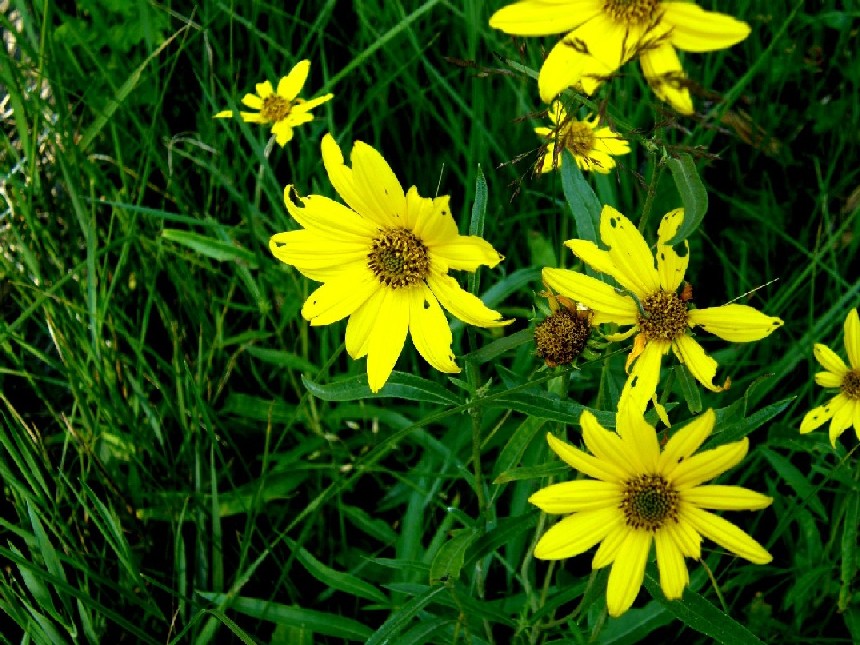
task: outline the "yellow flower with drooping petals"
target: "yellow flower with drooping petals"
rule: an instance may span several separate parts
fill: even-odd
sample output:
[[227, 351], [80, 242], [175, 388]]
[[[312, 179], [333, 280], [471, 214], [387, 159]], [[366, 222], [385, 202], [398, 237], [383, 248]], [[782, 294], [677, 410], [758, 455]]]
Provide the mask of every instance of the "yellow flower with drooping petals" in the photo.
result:
[[815, 344], [813, 349], [815, 358], [826, 371], [816, 373], [815, 380], [818, 385], [827, 388], [839, 388], [840, 392], [824, 405], [816, 407], [807, 413], [801, 423], [800, 432], [805, 434], [814, 430], [830, 419], [829, 438], [834, 447], [839, 436], [849, 427], [853, 426], [858, 439], [860, 441], [860, 319], [855, 308], [848, 313], [844, 323], [844, 344], [849, 361], [850, 369], [838, 355], [823, 344]]
[[573, 119], [569, 117], [560, 101], [554, 101], [548, 115], [553, 127], [537, 127], [533, 130], [546, 141], [544, 153], [538, 164], [538, 172], [545, 173], [562, 166], [561, 150], [568, 149], [576, 161], [578, 167], [584, 171], [592, 171], [605, 174], [610, 172], [615, 167], [616, 163], [613, 157], [629, 153], [630, 149], [626, 140], [606, 126], [600, 127], [598, 117], [582, 120]]
[[655, 94], [684, 115], [694, 111], [684, 72], [676, 51], [705, 52], [727, 48], [745, 39], [751, 30], [746, 23], [724, 14], [704, 10], [691, 2], [673, 2], [661, 0], [521, 0], [497, 10], [490, 19], [490, 26], [509, 34], [521, 36], [541, 36], [569, 32], [552, 49], [541, 67], [538, 82], [541, 99], [548, 103], [567, 87], [577, 86], [590, 96], [602, 81], [634, 57], [638, 57], [645, 77]]
[[376, 393], [386, 383], [409, 333], [419, 354], [436, 369], [446, 373], [459, 373], [451, 347], [453, 337], [442, 307], [466, 323], [482, 327], [496, 327], [510, 323], [483, 304], [479, 298], [463, 290], [448, 273], [449, 269], [475, 271], [482, 265], [494, 267], [504, 258], [487, 242], [478, 236], [461, 236], [449, 209], [449, 197], [423, 198], [413, 185], [406, 193], [382, 155], [367, 144], [356, 142], [351, 153], [352, 169], [346, 165], [341, 150], [330, 133], [324, 136], [321, 146], [322, 158], [330, 181], [347, 206], [317, 194], [299, 198], [300, 205], [294, 202], [288, 185], [284, 193], [286, 208], [303, 229], [273, 235], [269, 247], [277, 259], [296, 268], [308, 278], [325, 283], [313, 292], [302, 307], [302, 316], [313, 325], [327, 325], [348, 317], [345, 342], [347, 351], [354, 360], [366, 356], [369, 388]]
[[[264, 124], [272, 124], [271, 131], [280, 147], [285, 145], [293, 138], [293, 127], [313, 121], [312, 109], [334, 98], [332, 92], [310, 100], [301, 99], [298, 95], [305, 83], [309, 72], [310, 61], [302, 60], [294, 66], [287, 76], [281, 78], [276, 89], [273, 88], [272, 83], [267, 80], [256, 85], [257, 95], [249, 93], [242, 98], [242, 103], [256, 112], [238, 112], [243, 121]], [[227, 118], [235, 116], [233, 110], [224, 110], [215, 114], [215, 118]]]
[[716, 417], [710, 409], [670, 437], [662, 452], [655, 429], [631, 408], [619, 409], [616, 434], [601, 427], [590, 411], [583, 412], [580, 421], [588, 454], [549, 434], [549, 446], [566, 464], [592, 478], [553, 484], [534, 493], [528, 500], [547, 513], [572, 514], [556, 523], [540, 538], [534, 550], [535, 558], [554, 560], [577, 556], [600, 542], [591, 564], [594, 570], [612, 564], [607, 587], [607, 604], [610, 615], [619, 616], [632, 605], [642, 584], [652, 542], [655, 548], [661, 587], [668, 600], [680, 598], [690, 579], [684, 557], [700, 559], [702, 536], [754, 564], [766, 564], [773, 559], [766, 549], [734, 524], [708, 511], [713, 510], [759, 510], [771, 504], [771, 498], [740, 486], [703, 484], [738, 464], [748, 452], [748, 438], [693, 455], [712, 432]]
[[704, 350], [690, 332], [693, 327], [699, 326], [722, 339], [733, 342], [748, 342], [763, 339], [783, 324], [781, 319], [768, 316], [749, 306], [737, 304], [690, 310], [688, 299], [679, 291], [689, 262], [689, 247], [685, 240], [681, 255], [669, 244], [683, 221], [684, 209], [676, 209], [666, 214], [659, 227], [656, 253], [652, 253], [643, 237], [630, 220], [610, 206], [604, 206], [600, 217], [600, 236], [608, 251], [589, 241], [576, 239], [564, 242], [576, 255], [595, 270], [610, 276], [622, 287], [621, 291], [598, 279], [571, 270], [543, 268], [543, 281], [559, 293], [582, 303], [594, 311], [593, 324], [610, 323], [634, 326], [625, 333], [608, 336], [613, 341], [622, 340], [636, 334], [633, 349], [627, 360], [629, 375], [621, 394], [619, 407], [630, 403], [641, 413], [655, 393], [660, 375], [662, 356], [671, 350], [697, 380], [713, 392], [725, 389], [713, 383], [718, 365]]

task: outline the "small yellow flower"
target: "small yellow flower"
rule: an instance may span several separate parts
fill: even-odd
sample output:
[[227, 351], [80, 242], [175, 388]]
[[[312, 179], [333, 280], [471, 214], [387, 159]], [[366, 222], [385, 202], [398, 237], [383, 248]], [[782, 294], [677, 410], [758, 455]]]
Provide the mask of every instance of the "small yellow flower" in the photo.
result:
[[486, 307], [479, 298], [463, 290], [447, 270], [476, 271], [480, 265], [495, 266], [503, 259], [488, 242], [477, 236], [460, 236], [449, 208], [449, 197], [422, 198], [413, 185], [405, 194], [397, 178], [380, 153], [362, 142], [356, 142], [351, 153], [352, 169], [345, 164], [341, 150], [330, 133], [325, 135], [321, 146], [322, 158], [330, 181], [347, 206], [317, 194], [299, 199], [301, 206], [293, 202], [290, 185], [284, 191], [286, 208], [303, 229], [276, 234], [270, 240], [270, 249], [278, 260], [293, 266], [310, 279], [323, 282], [304, 303], [301, 315], [313, 325], [327, 325], [349, 316], [345, 342], [348, 354], [355, 359], [366, 357], [369, 388], [376, 393], [385, 384], [403, 348], [408, 333], [420, 355], [435, 368], [446, 373], [459, 373], [451, 348], [452, 334], [442, 307], [466, 323], [482, 327], [495, 327], [509, 324], [497, 312]]
[[654, 394], [659, 380], [662, 357], [670, 349], [700, 383], [714, 392], [725, 388], [713, 383], [718, 365], [692, 336], [689, 330], [698, 325], [722, 339], [733, 342], [748, 342], [763, 339], [784, 323], [778, 318], [770, 317], [749, 306], [736, 304], [700, 309], [689, 309], [689, 300], [683, 291], [679, 292], [689, 261], [689, 248], [685, 240], [683, 254], [679, 255], [668, 243], [675, 235], [684, 217], [683, 208], [666, 213], [659, 227], [656, 252], [652, 254], [647, 243], [629, 219], [610, 206], [603, 206], [600, 222], [600, 236], [608, 250], [601, 249], [593, 242], [578, 239], [565, 242], [575, 255], [596, 270], [614, 278], [624, 291], [619, 291], [605, 282], [568, 269], [543, 268], [543, 281], [559, 293], [582, 303], [594, 311], [593, 324], [610, 323], [634, 326], [627, 332], [606, 337], [613, 341], [623, 340], [636, 333], [633, 349], [627, 361], [629, 376], [622, 391], [619, 406], [629, 404], [642, 413]]
[[549, 112], [552, 127], [537, 127], [533, 131], [546, 140], [545, 151], [538, 165], [538, 172], [545, 173], [561, 166], [562, 161], [561, 150], [567, 148], [572, 154], [579, 168], [584, 171], [592, 171], [606, 174], [615, 167], [616, 163], [612, 157], [630, 153], [628, 142], [608, 127], [598, 127], [598, 117], [580, 121], [569, 117], [560, 101], [554, 101]]
[[604, 429], [588, 410], [580, 418], [585, 445], [592, 455], [548, 434], [549, 446], [564, 462], [591, 478], [549, 485], [533, 494], [528, 500], [549, 514], [572, 514], [558, 522], [541, 537], [535, 548], [535, 558], [553, 560], [574, 557], [601, 542], [592, 560], [593, 570], [612, 565], [607, 588], [607, 606], [611, 616], [619, 616], [632, 605], [642, 584], [652, 542], [655, 546], [662, 591], [669, 600], [680, 598], [690, 579], [684, 557], [701, 558], [701, 536], [756, 564], [767, 564], [773, 558], [761, 545], [742, 530], [708, 510], [759, 510], [771, 504], [772, 498], [736, 485], [701, 485], [739, 463], [748, 452], [748, 438], [693, 455], [712, 432], [716, 416], [710, 409], [673, 435], [661, 451], [655, 429], [630, 408], [620, 409], [617, 418], [618, 434]]
[[844, 344], [850, 365], [850, 369], [837, 354], [822, 344], [814, 344], [814, 355], [816, 359], [826, 371], [816, 373], [815, 378], [817, 384], [826, 388], [839, 388], [840, 392], [825, 405], [814, 408], [807, 413], [801, 423], [800, 433], [809, 433], [830, 420], [829, 437], [833, 447], [844, 430], [853, 425], [856, 435], [860, 440], [860, 321], [857, 310], [853, 309], [848, 313], [844, 325]]
[[[308, 101], [298, 97], [309, 73], [310, 61], [302, 60], [294, 66], [287, 76], [280, 79], [276, 91], [268, 80], [256, 85], [256, 94], [247, 93], [242, 99], [242, 103], [256, 112], [238, 112], [243, 121], [264, 124], [272, 124], [271, 131], [280, 147], [285, 145], [293, 138], [293, 128], [313, 120], [312, 109], [334, 98], [332, 92]], [[215, 114], [215, 118], [227, 118], [235, 116], [233, 110], [225, 110]]]
[[729, 47], [745, 39], [751, 30], [746, 23], [724, 14], [706, 11], [691, 2], [673, 2], [660, 0], [522, 0], [499, 9], [490, 19], [490, 26], [509, 34], [523, 36], [541, 36], [569, 32], [552, 49], [541, 67], [538, 81], [541, 98], [548, 103], [569, 86], [578, 86], [587, 94], [592, 94], [603, 80], [614, 73], [626, 62], [637, 56], [647, 81], [658, 98], [669, 103], [680, 113], [692, 114], [693, 107], [685, 76], [675, 48], [691, 52], [708, 52]]

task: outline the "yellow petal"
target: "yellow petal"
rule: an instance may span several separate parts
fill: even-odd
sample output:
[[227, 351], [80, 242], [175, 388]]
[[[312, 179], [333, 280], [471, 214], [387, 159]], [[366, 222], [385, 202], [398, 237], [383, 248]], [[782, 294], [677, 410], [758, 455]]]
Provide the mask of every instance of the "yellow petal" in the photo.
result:
[[618, 518], [619, 512], [617, 508], [606, 508], [595, 511], [575, 514], [563, 519], [551, 527], [540, 539], [535, 547], [534, 554], [537, 559], [551, 560], [568, 558], [579, 554], [587, 550], [603, 539], [612, 526], [613, 520]]
[[824, 371], [826, 372], [819, 372], [815, 374], [815, 380], [818, 385], [827, 388], [837, 388], [841, 386], [843, 379], [843, 377], [833, 373]]
[[379, 227], [373, 222], [361, 217], [354, 211], [326, 197], [318, 195], [311, 195], [300, 199], [302, 207], [293, 202], [291, 197], [292, 186], [288, 185], [284, 191], [284, 202], [289, 213], [299, 224], [323, 237], [346, 242], [356, 242], [363, 241], [366, 245], [369, 254], [372, 239], [379, 233]]
[[623, 440], [617, 433], [608, 431], [601, 426], [592, 414], [582, 413], [580, 420], [585, 445], [593, 455], [603, 463], [613, 464], [619, 470], [627, 472], [628, 476], [634, 473], [641, 472], [646, 469], [645, 461], [635, 450], [636, 446], [629, 442]]
[[685, 563], [683, 554], [669, 533], [663, 530], [655, 532], [655, 548], [661, 587], [666, 598], [670, 600], [680, 599], [689, 581], [689, 574]]
[[431, 250], [434, 258], [439, 257], [444, 261], [448, 268], [475, 272], [482, 264], [494, 268], [503, 258], [490, 244], [480, 237], [474, 236], [459, 236], [450, 242], [434, 245]]
[[388, 289], [378, 288], [350, 317], [347, 324], [345, 338], [345, 347], [350, 357], [354, 359], [362, 358], [367, 355], [370, 336], [381, 314], [381, 308], [386, 296]]
[[303, 275], [317, 281], [324, 282], [342, 273], [355, 270], [354, 264], [366, 264], [367, 244], [363, 241], [345, 241], [329, 238], [306, 229], [278, 233], [270, 238], [269, 247], [273, 255], [279, 260], [298, 269]]
[[619, 400], [619, 408], [626, 406], [632, 406], [632, 410], [639, 413], [644, 413], [648, 402], [655, 393], [659, 380], [662, 357], [669, 349], [671, 343], [658, 341], [648, 341], [643, 351], [636, 360], [624, 385]]
[[602, 210], [600, 220], [600, 237], [609, 248], [609, 254], [615, 267], [615, 276], [621, 284], [630, 290], [641, 300], [659, 291], [660, 285], [654, 258], [644, 238], [630, 220], [611, 206], [605, 205]]
[[594, 0], [568, 0], [564, 2], [546, 3], [526, 0], [508, 5], [498, 10], [491, 16], [489, 23], [491, 27], [512, 35], [525, 36], [541, 36], [567, 32], [600, 12], [600, 4]]
[[279, 121], [272, 127], [271, 131], [275, 136], [277, 144], [283, 147], [293, 138], [293, 129], [288, 121]]
[[314, 326], [331, 324], [351, 314], [373, 294], [371, 293], [382, 287], [370, 271], [366, 268], [355, 273], [351, 272], [329, 281], [319, 287], [308, 297], [301, 310], [302, 316]]
[[392, 170], [381, 154], [370, 146], [360, 141], [355, 141], [350, 157], [352, 162], [354, 184], [356, 189], [363, 192], [365, 203], [372, 204], [376, 212], [386, 219], [391, 226], [405, 226], [406, 203], [403, 188]]
[[773, 502], [772, 498], [757, 492], [742, 487], [729, 485], [703, 485], [681, 492], [682, 499], [701, 508], [713, 510], [759, 510], [767, 507]]
[[664, 448], [659, 460], [658, 471], [670, 476], [677, 463], [682, 463], [695, 453], [698, 449], [710, 435], [715, 423], [715, 414], [711, 408], [703, 413], [671, 436]]
[[548, 267], [543, 269], [542, 274], [544, 283], [556, 292], [580, 302], [595, 311], [594, 325], [604, 322], [614, 322], [620, 325], [626, 325], [635, 324], [638, 319], [638, 310], [635, 302], [631, 297], [619, 294], [613, 287], [595, 278], [573, 271]]
[[609, 614], [614, 617], [618, 617], [626, 611], [634, 602], [644, 579], [645, 567], [650, 549], [652, 540], [651, 534], [645, 531], [630, 530], [614, 561], [612, 567], [607, 585], [607, 605]]
[[569, 38], [579, 39], [583, 43], [588, 54], [592, 59], [592, 70], [602, 76], [612, 75], [622, 65], [633, 57], [642, 44], [643, 27], [639, 25], [618, 23], [610, 18], [604, 13], [584, 23], [571, 32]]
[[332, 93], [328, 93], [319, 97], [295, 104], [291, 110], [291, 113], [296, 113], [307, 112], [320, 105], [332, 99], [334, 95]]
[[599, 272], [612, 277], [626, 290], [635, 294], [641, 299], [645, 297], [641, 292], [641, 281], [630, 282], [629, 273], [616, 263], [616, 258], [608, 251], [600, 249], [596, 244], [590, 241], [578, 239], [573, 239], [564, 243], [569, 249], [593, 269]]
[[830, 441], [832, 446], [835, 447], [836, 442], [843, 432], [854, 424], [858, 413], [858, 401], [849, 399], [842, 394], [840, 394], [830, 403], [833, 413], [828, 432]]
[[674, 237], [684, 218], [684, 208], [679, 208], [668, 212], [663, 218], [659, 227], [657, 247], [655, 255], [660, 282], [663, 289], [669, 292], [676, 292], [683, 279], [689, 262], [689, 246], [686, 239], [681, 246], [684, 255], [679, 255], [674, 248], [666, 244]]
[[800, 429], [800, 433], [805, 434], [810, 432], [816, 429], [832, 418], [833, 414], [832, 404], [839, 394], [827, 404], [811, 409], [804, 417], [801, 423]]
[[824, 369], [840, 377], [840, 384], [842, 379], [849, 370], [844, 361], [832, 350], [828, 347], [822, 344], [815, 344], [813, 350], [815, 358]]
[[409, 325], [409, 307], [408, 298], [403, 290], [384, 289], [385, 295], [380, 308], [380, 312], [368, 340], [367, 353], [367, 365], [368, 383], [372, 392], [378, 392], [384, 385], [391, 373], [404, 345]]
[[563, 158], [560, 154], [556, 155], [554, 142], [551, 142], [546, 145], [546, 150], [542, 157], [538, 163], [538, 171], [542, 173], [546, 173], [561, 167]]
[[[626, 469], [620, 468], [613, 462], [604, 462], [549, 434], [547, 440], [550, 447], [562, 460], [573, 468], [586, 475], [606, 482], [615, 483], [625, 481], [629, 476]], [[587, 410], [582, 416], [591, 415]]]
[[263, 106], [263, 100], [259, 96], [250, 93], [246, 93], [241, 100], [244, 105], [254, 110], [260, 110]]
[[844, 325], [844, 342], [850, 365], [854, 369], [860, 369], [860, 318], [856, 309], [852, 309], [847, 316]]
[[230, 118], [234, 116], [234, 112], [231, 110], [223, 110], [215, 114], [213, 118]]
[[405, 226], [410, 229], [427, 245], [431, 247], [456, 240], [459, 236], [457, 225], [451, 213], [449, 203], [449, 196], [446, 195], [434, 198], [426, 198], [419, 195], [416, 187], [412, 186], [406, 194], [406, 216]]
[[698, 453], [677, 465], [671, 472], [671, 482], [677, 489], [687, 489], [695, 487], [703, 482], [714, 478], [738, 464], [747, 455], [749, 442], [746, 437], [741, 440]]
[[273, 88], [272, 83], [267, 80], [263, 82], [256, 84], [255, 89], [256, 87], [257, 95], [262, 99], [264, 99], [273, 93]]
[[622, 500], [620, 485], [597, 480], [580, 480], [560, 483], [548, 486], [538, 491], [529, 497], [528, 501], [537, 506], [544, 512], [554, 514], [595, 511], [606, 508], [617, 508]]
[[628, 406], [619, 406], [617, 413], [616, 426], [617, 433], [622, 437], [624, 443], [632, 454], [636, 456], [636, 462], [631, 462], [631, 464], [638, 462], [640, 472], [656, 472], [660, 455], [660, 447], [655, 428], [646, 422], [641, 413]]
[[428, 287], [421, 285], [408, 289], [410, 300], [409, 329], [413, 343], [421, 356], [434, 368], [445, 373], [459, 373], [461, 369], [457, 366], [452, 349], [452, 333], [447, 318], [435, 297]]
[[496, 327], [510, 324], [513, 320], [503, 320], [498, 312], [489, 308], [477, 297], [463, 290], [455, 280], [449, 276], [431, 272], [426, 282], [441, 305], [453, 315], [466, 323], [481, 327]]
[[705, 52], [727, 48], [746, 38], [751, 31], [748, 24], [725, 14], [707, 11], [693, 3], [685, 2], [662, 2], [663, 20], [673, 26], [670, 35], [671, 43], [679, 49], [694, 52]]
[[685, 364], [692, 375], [709, 390], [717, 392], [722, 391], [722, 387], [714, 384], [713, 382], [718, 366], [717, 362], [707, 354], [698, 342], [690, 336], [684, 334], [672, 341], [672, 350], [681, 363]]
[[772, 560], [772, 556], [756, 541], [736, 526], [724, 519], [706, 511], [690, 506], [684, 513], [683, 521], [689, 522], [693, 528], [704, 536], [727, 550], [756, 564], [767, 564]]
[[321, 142], [321, 152], [324, 165], [330, 181], [337, 192], [350, 208], [368, 220], [379, 226], [384, 227], [392, 226], [390, 219], [384, 212], [379, 212], [375, 205], [375, 199], [370, 196], [366, 195], [366, 185], [357, 186], [353, 170], [346, 165], [340, 148], [330, 133], [326, 133]]
[[610, 155], [617, 156], [623, 155], [630, 152], [629, 143], [622, 137], [607, 127], [601, 127], [595, 131], [595, 147], [600, 150]]
[[[554, 100], [548, 112], [548, 117], [553, 124], [557, 126], [566, 122], [568, 118], [567, 113], [562, 102]], [[549, 129], [547, 129], [549, 135]]]
[[671, 43], [666, 42], [644, 49], [640, 55], [640, 64], [647, 81], [654, 92], [659, 99], [668, 103], [681, 114], [693, 114], [694, 110], [689, 91], [684, 87], [683, 83], [686, 78], [675, 50]]
[[570, 40], [570, 34], [558, 42], [551, 50], [540, 69], [538, 79], [538, 86], [540, 97], [544, 102], [549, 103], [562, 91], [581, 82], [583, 74], [593, 64], [591, 58], [581, 50], [581, 43], [576, 40]]
[[626, 524], [622, 514], [618, 513], [613, 519], [606, 536], [600, 544], [593, 557], [592, 562], [592, 569], [599, 569], [609, 565], [614, 561], [626, 539], [630, 529]]
[[286, 100], [291, 101], [297, 97], [306, 81], [309, 72], [310, 60], [301, 60], [292, 69], [287, 76], [281, 78], [277, 87], [277, 94]]
[[780, 318], [767, 316], [751, 306], [736, 304], [728, 304], [717, 307], [698, 309], [693, 309], [688, 312], [688, 324], [692, 327], [697, 325], [724, 340], [732, 342], [747, 342], [759, 340], [767, 336], [784, 324]]
[[669, 535], [684, 556], [699, 559], [701, 558], [701, 536], [688, 523], [684, 522], [674, 523], [670, 522], [663, 526], [662, 531]]

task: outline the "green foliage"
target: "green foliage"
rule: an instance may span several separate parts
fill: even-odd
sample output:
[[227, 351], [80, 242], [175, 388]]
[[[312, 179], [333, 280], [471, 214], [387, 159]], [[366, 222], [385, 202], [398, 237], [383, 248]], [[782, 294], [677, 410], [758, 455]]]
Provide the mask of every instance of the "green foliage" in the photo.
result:
[[[844, 315], [860, 302], [856, 257], [860, 248], [860, 69], [853, 58], [857, 12], [829, 0], [816, 7], [749, 0], [730, 9], [752, 26], [752, 36], [730, 50], [684, 56], [685, 70], [697, 82], [694, 119], [663, 111], [632, 64], [581, 106], [603, 113], [633, 147], [610, 176], [584, 177], [566, 151], [560, 171], [535, 177], [541, 105], [533, 79], [555, 37], [514, 40], [488, 27], [489, 14], [505, 2], [168, 2], [93, 0], [71, 3], [15, 1], [4, 12], [0, 76], [4, 121], [0, 160], [0, 469], [4, 500], [0, 608], [8, 620], [7, 640], [40, 643], [270, 643], [833, 642], [859, 642], [857, 443], [850, 429], [833, 449], [824, 431], [799, 436], [800, 419], [827, 395], [813, 382], [812, 343], [823, 342], [841, 354]], [[580, 415], [587, 409], [611, 429], [629, 340], [572, 367], [547, 369], [534, 354], [531, 327], [543, 265], [577, 266], [564, 240], [597, 239], [599, 207], [608, 202], [643, 226], [650, 242], [662, 213], [682, 205], [690, 216], [676, 238], [689, 240], [694, 303], [702, 308], [737, 300], [783, 318], [785, 326], [760, 343], [703, 342], [733, 386], [722, 394], [703, 391], [683, 366], [671, 367], [658, 395], [676, 426], [713, 407], [719, 422], [708, 447], [749, 437], [751, 454], [722, 480], [772, 495], [771, 509], [731, 517], [775, 555], [772, 565], [752, 566], [706, 542], [682, 601], [665, 601], [652, 566], [634, 609], [614, 620], [605, 611], [606, 570], [592, 572], [588, 554], [562, 562], [537, 562], [531, 551], [551, 520], [527, 501], [539, 487], [576, 476], [547, 452], [547, 432], [578, 442]], [[482, 235], [506, 257], [501, 266], [469, 277], [467, 287], [516, 323], [501, 330], [473, 330], [451, 321], [461, 375], [436, 374], [408, 345], [384, 389], [371, 396], [363, 361], [350, 361], [343, 347], [344, 324], [310, 328], [299, 311], [315, 284], [270, 256], [269, 236], [296, 227], [283, 206], [283, 186], [336, 198], [322, 166], [318, 142], [327, 130], [348, 148], [359, 139], [381, 150], [405, 186], [415, 184], [422, 195], [448, 195], [462, 234]], [[266, 78], [274, 82], [304, 57], [312, 61], [306, 94], [335, 93], [284, 149], [267, 145], [269, 132], [253, 123], [212, 119]]]

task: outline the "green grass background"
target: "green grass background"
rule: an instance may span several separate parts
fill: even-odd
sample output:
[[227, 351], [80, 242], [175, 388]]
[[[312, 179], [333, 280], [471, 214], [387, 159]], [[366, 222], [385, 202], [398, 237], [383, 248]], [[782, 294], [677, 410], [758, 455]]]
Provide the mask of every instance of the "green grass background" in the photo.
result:
[[[857, 548], [860, 483], [855, 437], [850, 429], [834, 451], [823, 432], [799, 436], [801, 415], [826, 395], [813, 382], [812, 343], [822, 341], [840, 353], [844, 315], [860, 302], [860, 153], [860, 67], [855, 62], [860, 13], [851, 3], [743, 0], [718, 6], [752, 25], [751, 37], [727, 51], [683, 57], [687, 73], [703, 87], [691, 119], [664, 110], [631, 63], [593, 99], [634, 145], [615, 173], [591, 180], [599, 198], [637, 220], [650, 188], [656, 191], [648, 235], [680, 198], [668, 172], [651, 181], [664, 156], [692, 153], [709, 194], [708, 216], [691, 239], [690, 278], [698, 307], [739, 299], [785, 320], [785, 327], [759, 343], [744, 346], [704, 340], [734, 384], [727, 393], [700, 395], [730, 423], [720, 442], [750, 434], [751, 453], [724, 481], [769, 493], [775, 500], [768, 510], [730, 517], [775, 554], [770, 566], [750, 566], [708, 543], [682, 602], [663, 601], [652, 566], [635, 608], [617, 620], [605, 616], [605, 571], [592, 574], [588, 555], [552, 564], [533, 561], [529, 551], [549, 521], [525, 500], [550, 478], [574, 476], [548, 459], [545, 432], [576, 434], [579, 405], [610, 412], [623, 382], [623, 351], [559, 376], [541, 370], [530, 343], [520, 343], [484, 362], [473, 359], [457, 383], [431, 371], [408, 344], [396, 369], [424, 378], [413, 389], [404, 376], [396, 397], [360, 398], [356, 388], [325, 385], [365, 371], [343, 352], [343, 324], [311, 329], [298, 313], [313, 284], [269, 255], [268, 236], [295, 227], [282, 204], [283, 186], [334, 196], [318, 155], [321, 136], [331, 130], [347, 151], [357, 139], [380, 149], [405, 186], [417, 185], [422, 195], [448, 194], [462, 232], [468, 232], [480, 167], [489, 188], [483, 236], [507, 257], [500, 267], [481, 272], [478, 291], [516, 324], [497, 334], [454, 325], [458, 357], [529, 327], [542, 265], [574, 266], [561, 242], [577, 235], [558, 174], [534, 177], [541, 106], [533, 75], [555, 38], [512, 39], [487, 27], [500, 1], [162, 2], [104, 0], [25, 2], [2, 3], [0, 189], [0, 460], [0, 608], [8, 642], [486, 643], [781, 642], [860, 642]], [[313, 62], [304, 94], [336, 93], [285, 149], [267, 150], [267, 133], [253, 124], [211, 119], [264, 79], [276, 81], [303, 57]], [[691, 404], [677, 379], [666, 394], [675, 422], [689, 417]]]

